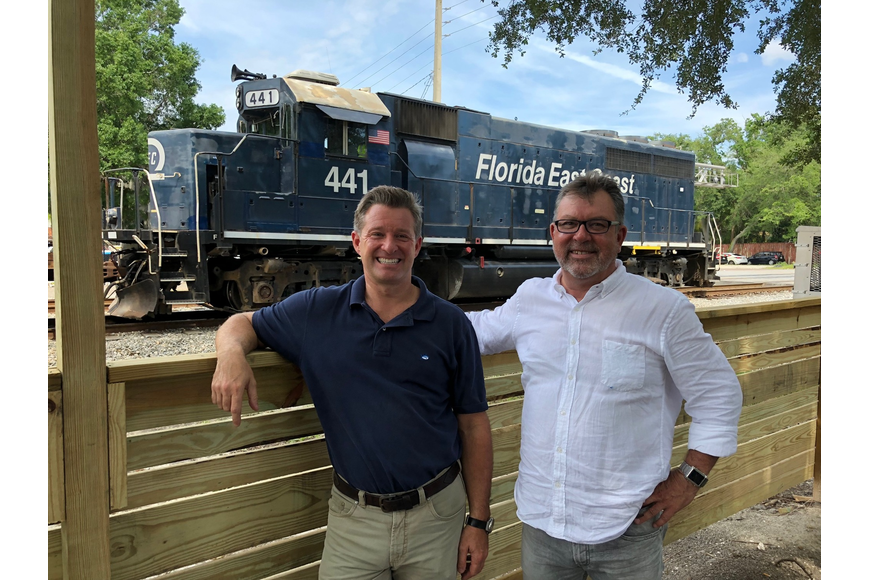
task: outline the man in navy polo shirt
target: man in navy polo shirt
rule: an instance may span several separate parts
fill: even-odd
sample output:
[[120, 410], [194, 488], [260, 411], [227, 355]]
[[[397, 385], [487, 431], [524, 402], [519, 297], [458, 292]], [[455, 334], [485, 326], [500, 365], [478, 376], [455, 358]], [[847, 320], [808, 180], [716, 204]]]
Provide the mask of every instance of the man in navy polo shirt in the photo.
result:
[[[489, 505], [492, 470], [492, 443], [478, 342], [470, 323], [460, 309], [430, 293], [422, 281], [410, 274], [422, 244], [422, 209], [411, 192], [383, 185], [369, 191], [361, 200], [354, 215], [353, 247], [361, 258], [364, 276], [345, 285], [305, 290], [260, 311], [234, 315], [219, 330], [216, 340], [217, 364], [212, 386], [212, 401], [240, 423], [243, 392], [247, 391], [250, 406], [257, 410], [256, 381], [244, 355], [259, 347], [270, 347], [301, 368], [322, 424], [335, 474], [320, 572], [324, 579], [455, 578], [457, 570], [465, 580], [481, 571], [488, 552], [488, 534], [492, 526]], [[464, 519], [466, 495], [469, 507], [469, 517]]]

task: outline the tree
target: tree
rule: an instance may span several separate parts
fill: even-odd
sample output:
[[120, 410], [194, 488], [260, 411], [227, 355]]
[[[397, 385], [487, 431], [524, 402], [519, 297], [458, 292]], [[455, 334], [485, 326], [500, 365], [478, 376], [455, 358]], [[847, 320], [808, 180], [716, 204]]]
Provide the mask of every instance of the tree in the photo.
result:
[[681, 149], [695, 152], [697, 162], [726, 166], [739, 174], [739, 187], [720, 189], [701, 187], [695, 188], [695, 210], [713, 212], [722, 231], [725, 240], [730, 241], [732, 250], [736, 241], [787, 241], [795, 239], [795, 229], [801, 225], [820, 225], [821, 165], [816, 161], [809, 161], [798, 166], [788, 163], [788, 159], [811, 141], [811, 130], [805, 126], [793, 130], [789, 124], [757, 114], [752, 114], [742, 129], [733, 119], [724, 119], [712, 126], [704, 127], [700, 136], [656, 134], [650, 138], [674, 142]]
[[101, 170], [113, 167], [147, 167], [147, 132], [155, 130], [188, 127], [213, 129], [225, 123], [224, 110], [216, 104], [204, 105], [195, 103], [194, 98], [202, 87], [194, 76], [201, 63], [198, 51], [186, 43], [175, 44], [174, 30], [184, 13], [177, 0], [96, 0], [96, 26], [95, 41], [98, 132]]
[[490, 35], [488, 50], [495, 57], [502, 53], [507, 67], [516, 51], [522, 55], [530, 37], [539, 29], [563, 56], [566, 46], [582, 35], [596, 43], [600, 49], [613, 49], [628, 56], [631, 63], [638, 66], [644, 82], [631, 108], [641, 103], [652, 81], [659, 79], [664, 71], [674, 69], [676, 87], [687, 95], [695, 113], [699, 105], [711, 100], [730, 109], [737, 106], [726, 90], [722, 78], [733, 47], [733, 36], [737, 31], [744, 32], [747, 20], [759, 13], [763, 14], [758, 31], [758, 55], [776, 41], [796, 56], [796, 61], [785, 69], [777, 70], [772, 80], [778, 98], [774, 119], [795, 129], [803, 126], [810, 138], [785, 161], [793, 164], [820, 161], [821, 147], [821, 34], [820, 0], [721, 0], [686, 2], [682, 0], [645, 0], [639, 14], [627, 6], [629, 0], [512, 0], [498, 11], [500, 18]]

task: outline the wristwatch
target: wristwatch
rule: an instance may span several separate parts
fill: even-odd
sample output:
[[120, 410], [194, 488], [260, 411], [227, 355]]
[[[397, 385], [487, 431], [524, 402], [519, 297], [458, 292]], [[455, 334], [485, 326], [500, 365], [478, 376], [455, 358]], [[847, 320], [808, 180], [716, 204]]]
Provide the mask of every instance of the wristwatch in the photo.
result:
[[466, 525], [469, 526], [484, 530], [488, 534], [490, 534], [493, 528], [494, 523], [494, 519], [491, 517], [485, 521], [474, 518], [469, 515], [466, 519]]
[[684, 460], [679, 467], [680, 472], [693, 484], [700, 488], [704, 486], [708, 481], [708, 476], [696, 468], [688, 464]]

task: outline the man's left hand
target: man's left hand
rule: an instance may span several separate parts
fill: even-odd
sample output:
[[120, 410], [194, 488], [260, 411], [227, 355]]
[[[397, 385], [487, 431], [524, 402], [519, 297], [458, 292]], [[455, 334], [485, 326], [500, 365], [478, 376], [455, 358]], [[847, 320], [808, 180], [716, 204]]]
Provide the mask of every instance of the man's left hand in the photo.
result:
[[697, 493], [699, 488], [688, 480], [679, 470], [672, 470], [667, 479], [659, 483], [651, 495], [643, 502], [643, 506], [649, 508], [644, 514], [634, 520], [634, 524], [641, 524], [661, 513], [660, 517], [653, 523], [653, 527], [658, 528], [664, 525], [679, 511], [691, 503]]
[[460, 575], [462, 580], [466, 580], [478, 574], [482, 569], [488, 554], [488, 536], [485, 531], [471, 526], [466, 526], [461, 533], [459, 548], [457, 570]]

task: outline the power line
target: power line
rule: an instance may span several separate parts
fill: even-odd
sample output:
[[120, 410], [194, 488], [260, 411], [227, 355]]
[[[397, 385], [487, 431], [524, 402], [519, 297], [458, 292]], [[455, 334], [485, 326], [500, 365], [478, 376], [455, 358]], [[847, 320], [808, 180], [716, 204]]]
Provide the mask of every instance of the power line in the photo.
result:
[[[396, 69], [385, 76], [375, 83], [373, 83], [373, 87], [384, 81], [391, 76], [427, 52], [434, 48], [434, 43], [427, 47], [405, 63]], [[416, 73], [416, 70], [412, 75]], [[400, 81], [398, 84], [404, 81]]]
[[[359, 72], [351, 77], [344, 83], [345, 85], [349, 83], [349, 81], [358, 76], [376, 64], [376, 63], [385, 58], [390, 54], [397, 49], [403, 44], [407, 42], [422, 30], [426, 28], [435, 21], [432, 19], [426, 24], [406, 39], [397, 45], [392, 49]], [[363, 82], [366, 80], [368, 79], [364, 79]]]
[[478, 25], [489, 20], [496, 18], [498, 16], [492, 16], [488, 18], [473, 24], [465, 27], [449, 34], [444, 35], [444, 38], [448, 37], [452, 35], [467, 29]]
[[468, 15], [483, 9], [487, 7], [493, 5], [490, 3], [482, 6], [476, 9], [450, 20], [444, 22], [445, 25], [450, 23], [456, 20], [463, 18]]
[[[357, 88], [363, 84], [367, 80], [397, 60], [398, 60], [405, 55], [400, 55], [367, 77], [360, 82]], [[430, 37], [434, 36], [434, 32], [433, 32], [420, 41], [414, 45], [408, 48], [407, 50], [411, 50], [422, 42], [426, 40]], [[392, 74], [394, 73], [389, 73]], [[391, 75], [386, 75], [389, 76]], [[376, 84], [378, 83], [373, 83]]]

